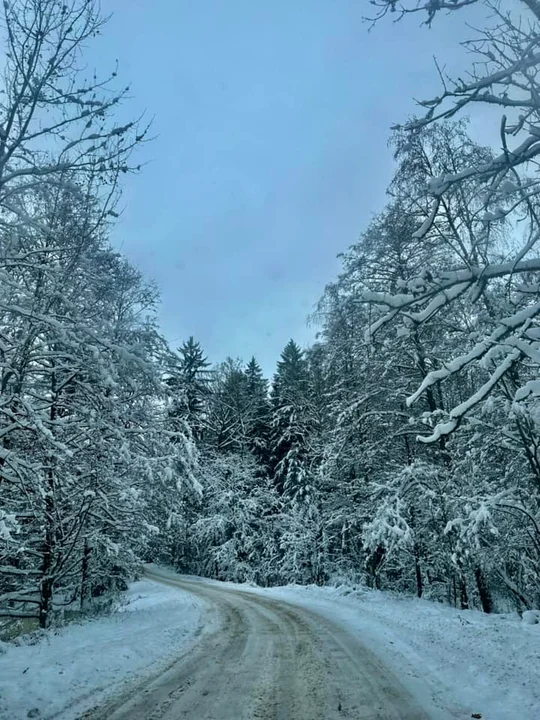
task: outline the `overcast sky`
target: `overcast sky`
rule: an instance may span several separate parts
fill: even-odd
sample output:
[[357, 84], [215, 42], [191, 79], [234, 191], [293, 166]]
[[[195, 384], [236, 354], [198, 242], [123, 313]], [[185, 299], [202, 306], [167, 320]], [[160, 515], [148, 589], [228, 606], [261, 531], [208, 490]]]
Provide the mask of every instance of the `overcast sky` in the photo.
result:
[[314, 335], [305, 322], [325, 287], [340, 269], [336, 255], [355, 241], [374, 213], [382, 208], [393, 162], [387, 146], [390, 125], [415, 111], [413, 99], [435, 95], [439, 87], [432, 59], [434, 53], [451, 70], [465, 66], [467, 60], [458, 45], [466, 12], [427, 31], [416, 20], [396, 25], [385, 21], [370, 33], [361, 16], [370, 6], [365, 0], [110, 0], [103, 4], [115, 14], [94, 51], [105, 65], [119, 58], [121, 78], [132, 82], [132, 112], [146, 108], [154, 121], [155, 140], [142, 151], [141, 159], [149, 162], [140, 176], [127, 178], [122, 219], [113, 238], [127, 256], [159, 285], [163, 299], [160, 315], [163, 332], [175, 346], [191, 334], [200, 340], [211, 361], [255, 355], [270, 375], [277, 358], [290, 336], [306, 346]]

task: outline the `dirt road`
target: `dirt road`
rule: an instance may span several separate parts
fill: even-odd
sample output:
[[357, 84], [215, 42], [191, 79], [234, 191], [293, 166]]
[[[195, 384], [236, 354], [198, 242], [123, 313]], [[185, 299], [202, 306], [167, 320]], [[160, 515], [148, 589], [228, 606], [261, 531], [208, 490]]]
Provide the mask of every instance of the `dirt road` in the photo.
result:
[[340, 626], [307, 610], [279, 601], [238, 590], [196, 580], [165, 578], [149, 570], [148, 578], [175, 585], [204, 599], [213, 618], [214, 631], [204, 634], [196, 646], [160, 676], [131, 689], [124, 696], [84, 716], [93, 720], [178, 720], [182, 718], [197, 720], [269, 720], [400, 719], [415, 720], [456, 717], [445, 713], [433, 713], [422, 709], [394, 675], [381, 664], [377, 657]]

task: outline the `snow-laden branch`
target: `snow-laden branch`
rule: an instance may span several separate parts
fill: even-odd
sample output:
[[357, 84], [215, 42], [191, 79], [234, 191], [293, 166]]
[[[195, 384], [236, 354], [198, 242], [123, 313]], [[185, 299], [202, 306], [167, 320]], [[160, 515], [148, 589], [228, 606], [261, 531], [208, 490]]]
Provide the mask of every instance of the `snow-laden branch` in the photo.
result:
[[463, 402], [451, 410], [450, 415], [450, 420], [436, 425], [433, 433], [428, 436], [417, 436], [418, 440], [425, 443], [435, 442], [444, 436], [451, 434], [457, 427], [467, 413], [484, 400], [491, 392], [501, 379], [512, 367], [520, 357], [521, 354], [519, 350], [515, 350], [509, 353], [502, 363], [495, 370], [487, 381], [472, 395]]
[[540, 313], [540, 302], [539, 302], [512, 315], [499, 321], [499, 326], [493, 331], [489, 337], [479, 342], [468, 352], [456, 358], [442, 368], [429, 372], [419, 387], [406, 401], [410, 407], [425, 391], [429, 387], [448, 378], [448, 377], [461, 371], [467, 366], [485, 356], [490, 349], [504, 341], [508, 344], [505, 338], [511, 332], [526, 324]]
[[[483, 267], [461, 268], [442, 272], [431, 282], [423, 281], [427, 287], [418, 293], [391, 293], [377, 292], [360, 288], [355, 296], [355, 302], [385, 306], [391, 308], [390, 312], [374, 321], [365, 332], [365, 339], [369, 342], [381, 328], [388, 324], [401, 312], [416, 323], [422, 323], [434, 316], [438, 311], [462, 295], [471, 287], [480, 281], [485, 282], [493, 279], [534, 272], [540, 272], [540, 257], [517, 262], [513, 261], [487, 265]], [[421, 307], [427, 303], [426, 307]]]

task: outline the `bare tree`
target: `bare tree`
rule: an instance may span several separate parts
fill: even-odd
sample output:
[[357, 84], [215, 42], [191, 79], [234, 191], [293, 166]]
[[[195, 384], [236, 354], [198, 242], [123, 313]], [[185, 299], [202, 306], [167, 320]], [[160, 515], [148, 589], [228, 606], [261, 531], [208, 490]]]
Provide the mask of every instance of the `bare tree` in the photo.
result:
[[[108, 78], [85, 77], [81, 65], [85, 43], [101, 32], [104, 23], [95, 0], [17, 0], [3, 3], [2, 24], [7, 51], [0, 102], [0, 544], [0, 616], [37, 616], [44, 627], [50, 622], [55, 589], [73, 590], [79, 567], [83, 565], [82, 595], [88, 591], [88, 577], [98, 564], [94, 559], [95, 536], [114, 547], [131, 532], [140, 510], [135, 501], [124, 505], [122, 514], [101, 506], [127, 490], [129, 469], [139, 462], [140, 435], [132, 428], [142, 397], [147, 398], [146, 412], [151, 414], [153, 399], [160, 391], [151, 360], [153, 349], [141, 347], [157, 334], [151, 327], [147, 333], [137, 313], [151, 312], [156, 293], [106, 245], [108, 222], [119, 194], [119, 174], [130, 171], [130, 151], [145, 138], [146, 130], [136, 122], [118, 123], [114, 117], [129, 88], [114, 89], [116, 70]], [[121, 463], [117, 457], [117, 442], [122, 434], [127, 449]], [[121, 420], [118, 409], [123, 401], [126, 414]], [[151, 463], [149, 447], [140, 452]], [[139, 342], [140, 350], [134, 353], [131, 347]], [[130, 303], [126, 299], [130, 291], [135, 299]]]
[[87, 41], [100, 34], [105, 20], [100, 16], [98, 4], [93, 0], [6, 0], [3, 5], [2, 18], [7, 49], [6, 62], [3, 74], [3, 91], [0, 97], [0, 206], [9, 207], [13, 197], [40, 182], [58, 183], [68, 170], [89, 173], [106, 185], [115, 184], [117, 172], [128, 172], [130, 150], [145, 138], [147, 128], [132, 120], [120, 125], [110, 117], [128, 93], [129, 87], [115, 88], [116, 70], [103, 79], [96, 76], [84, 77], [81, 66], [82, 52]]

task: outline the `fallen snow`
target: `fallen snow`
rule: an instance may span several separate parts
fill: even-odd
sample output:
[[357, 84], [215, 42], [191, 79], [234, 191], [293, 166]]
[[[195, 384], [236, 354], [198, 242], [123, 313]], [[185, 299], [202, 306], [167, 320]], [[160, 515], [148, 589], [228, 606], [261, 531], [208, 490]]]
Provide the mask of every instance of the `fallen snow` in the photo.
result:
[[0, 655], [0, 720], [26, 720], [29, 712], [41, 720], [53, 719], [74, 720], [82, 713], [125, 689], [127, 684], [157, 673], [191, 645], [200, 626], [202, 601], [180, 590], [149, 581], [141, 581], [133, 584], [126, 594], [126, 604], [112, 615], [50, 631], [37, 644], [18, 647], [3, 643]]
[[[426, 707], [469, 708], [464, 718], [480, 712], [484, 720], [538, 720], [540, 714], [540, 624], [534, 622], [540, 615], [537, 611], [525, 613], [522, 621], [517, 614], [488, 615], [475, 611], [461, 611], [436, 603], [367, 589], [360, 586], [316, 587], [289, 586], [269, 589], [198, 579], [202, 582], [240, 589], [286, 601], [333, 620], [355, 635], [379, 657]], [[73, 720], [86, 710], [121, 692], [128, 683], [157, 673], [196, 641], [203, 610], [203, 602], [177, 588], [146, 581], [133, 584], [128, 594], [128, 603], [114, 615], [49, 633], [38, 645], [18, 647], [3, 644], [0, 653], [0, 720], [24, 720], [35, 707], [40, 710], [39, 720]], [[179, 578], [173, 571], [149, 566], [163, 577]]]
[[[468, 717], [479, 712], [484, 720], [540, 720], [540, 623], [540, 611], [523, 612], [523, 619], [516, 613], [487, 615], [477, 610], [461, 611], [439, 603], [408, 596], [372, 590], [360, 585], [329, 587], [291, 585], [272, 589], [191, 577], [189, 579], [269, 596], [310, 610], [339, 624], [355, 635], [389, 667], [425, 708], [433, 707], [433, 717], [437, 716], [436, 708], [456, 709], [455, 717], [463, 717], [458, 708], [469, 707]], [[178, 578], [174, 571], [149, 565], [149, 569], [165, 577]]]
[[467, 706], [470, 710], [469, 717], [474, 713], [481, 713], [483, 720], [538, 720], [540, 716], [540, 624], [531, 624], [535, 611], [521, 620], [518, 614], [487, 615], [478, 611], [460, 611], [438, 603], [360, 588], [338, 587], [290, 586], [265, 590], [253, 590], [309, 609], [345, 626], [376, 654], [396, 674], [411, 693], [424, 702], [429, 695], [440, 707]]

